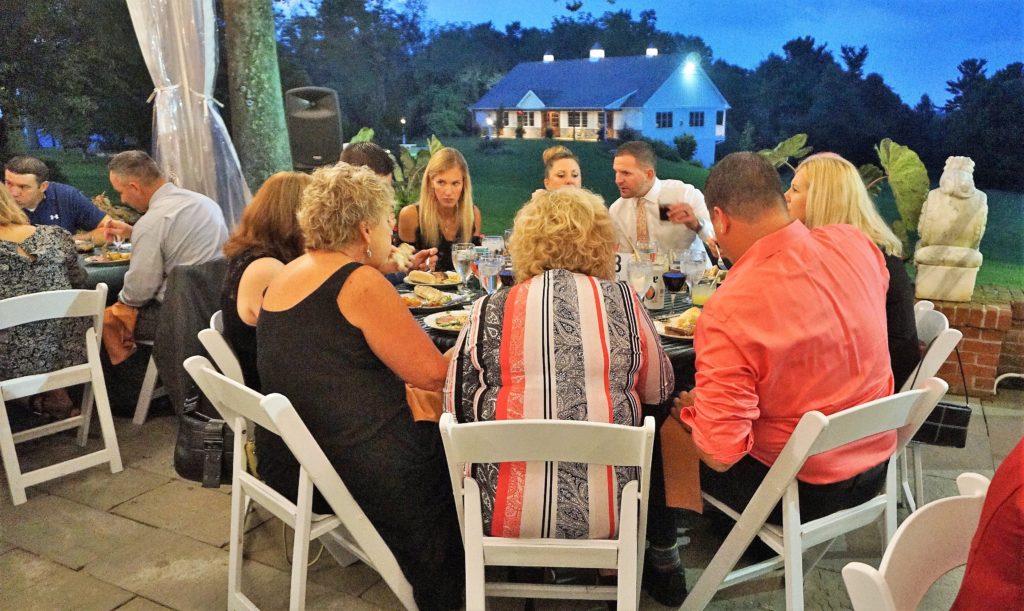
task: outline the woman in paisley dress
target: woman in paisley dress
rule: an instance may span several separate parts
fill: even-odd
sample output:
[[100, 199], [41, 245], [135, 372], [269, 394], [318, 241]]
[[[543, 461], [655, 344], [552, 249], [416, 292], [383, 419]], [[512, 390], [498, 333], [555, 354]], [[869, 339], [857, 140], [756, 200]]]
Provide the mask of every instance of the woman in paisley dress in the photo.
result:
[[[40, 292], [84, 287], [85, 273], [78, 261], [73, 239], [63, 228], [47, 225], [33, 226], [5, 189], [0, 188], [0, 300]], [[53, 371], [86, 361], [84, 337], [90, 319], [83, 319], [39, 321], [0, 330], [0, 380]], [[30, 403], [33, 409], [61, 418], [71, 415], [72, 402], [64, 388], [31, 397]]]
[[[674, 383], [673, 371], [648, 313], [627, 283], [615, 281], [613, 252], [615, 241], [613, 224], [600, 197], [579, 188], [569, 187], [539, 192], [517, 214], [509, 247], [517, 283], [477, 301], [456, 347], [444, 390], [445, 409], [462, 422], [520, 419], [555, 419], [602, 422], [639, 426], [643, 421], [642, 404], [660, 404], [670, 396]], [[632, 468], [560, 463], [556, 473], [541, 463], [476, 464], [474, 475], [482, 491], [485, 533], [501, 537], [614, 538], [618, 532], [616, 508], [624, 485], [635, 475]]]

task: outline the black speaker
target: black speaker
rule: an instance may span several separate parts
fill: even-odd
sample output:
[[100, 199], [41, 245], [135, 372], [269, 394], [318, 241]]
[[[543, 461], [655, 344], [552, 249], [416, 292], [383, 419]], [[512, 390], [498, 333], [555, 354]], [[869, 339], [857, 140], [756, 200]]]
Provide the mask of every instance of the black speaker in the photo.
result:
[[318, 167], [332, 164], [338, 162], [343, 146], [342, 130], [337, 91], [328, 88], [318, 87], [301, 87], [288, 90], [285, 94], [286, 118], [293, 164], [295, 170], [310, 170]]

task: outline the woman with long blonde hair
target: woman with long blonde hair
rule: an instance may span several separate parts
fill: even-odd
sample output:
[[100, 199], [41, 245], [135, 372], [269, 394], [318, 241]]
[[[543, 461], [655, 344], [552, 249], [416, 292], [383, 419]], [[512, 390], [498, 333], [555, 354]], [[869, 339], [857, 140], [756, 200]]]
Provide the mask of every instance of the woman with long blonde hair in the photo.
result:
[[438, 248], [437, 269], [446, 271], [455, 269], [451, 257], [451, 244], [477, 242], [482, 220], [479, 208], [474, 205], [471, 180], [467, 163], [461, 153], [453, 148], [443, 148], [432, 155], [423, 175], [419, 203], [402, 208], [399, 217], [399, 237], [402, 241], [413, 245], [417, 251], [427, 248]]
[[803, 222], [809, 228], [832, 224], [849, 224], [858, 228], [872, 240], [883, 253], [889, 273], [889, 285], [886, 300], [890, 358], [896, 391], [900, 389], [920, 360], [920, 356], [914, 312], [914, 290], [902, 259], [902, 244], [882, 218], [867, 191], [857, 169], [853, 164], [836, 154], [822, 153], [807, 158], [798, 167], [790, 187], [785, 196], [792, 217]]

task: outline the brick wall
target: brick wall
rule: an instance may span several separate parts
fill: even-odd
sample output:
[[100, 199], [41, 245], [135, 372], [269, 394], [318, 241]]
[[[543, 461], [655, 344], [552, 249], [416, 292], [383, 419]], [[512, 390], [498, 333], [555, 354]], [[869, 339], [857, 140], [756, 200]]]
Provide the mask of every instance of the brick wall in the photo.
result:
[[[978, 286], [975, 291], [972, 302], [962, 303], [936, 301], [935, 307], [946, 315], [952, 327], [959, 329], [964, 336], [959, 347], [965, 376], [970, 395], [992, 395], [996, 376], [1009, 372], [1024, 373], [1024, 290], [989, 286]], [[963, 385], [954, 352], [939, 371], [939, 376], [949, 383], [951, 392], [963, 392]]]

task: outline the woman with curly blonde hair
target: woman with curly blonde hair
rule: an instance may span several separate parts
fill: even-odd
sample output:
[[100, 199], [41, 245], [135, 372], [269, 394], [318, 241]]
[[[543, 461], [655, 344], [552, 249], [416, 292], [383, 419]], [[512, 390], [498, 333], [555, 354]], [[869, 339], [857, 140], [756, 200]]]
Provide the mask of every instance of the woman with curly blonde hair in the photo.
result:
[[831, 153], [820, 153], [807, 158], [798, 166], [790, 187], [785, 196], [791, 217], [801, 221], [809, 228], [832, 224], [849, 224], [858, 228], [878, 246], [884, 256], [889, 275], [889, 285], [886, 297], [886, 309], [890, 359], [896, 391], [900, 390], [920, 360], [920, 353], [914, 311], [914, 289], [902, 259], [902, 244], [879, 214], [855, 166], [841, 156]]
[[480, 209], [474, 205], [471, 180], [467, 163], [461, 153], [453, 148], [443, 148], [432, 155], [423, 175], [419, 203], [407, 206], [400, 211], [398, 222], [400, 241], [413, 245], [417, 251], [429, 248], [438, 248], [437, 270], [450, 271], [455, 268], [451, 258], [452, 243], [478, 243], [482, 219]]
[[[555, 419], [606, 422], [639, 427], [643, 418], [642, 404], [660, 404], [669, 397], [674, 385], [673, 371], [646, 310], [628, 284], [615, 281], [613, 263], [614, 227], [601, 198], [583, 189], [568, 187], [538, 193], [517, 213], [509, 246], [518, 283], [477, 301], [457, 345], [445, 388], [445, 409], [463, 422], [520, 419]], [[614, 538], [616, 518], [606, 509], [615, 505], [626, 477], [609, 478], [603, 467], [561, 463], [558, 474], [548, 474], [536, 465], [475, 465], [474, 475], [487, 499], [483, 504], [485, 534], [505, 537]]]
[[[280, 270], [268, 287], [257, 323], [258, 368], [264, 394], [280, 393], [288, 397], [364, 512], [389, 546], [411, 586], [419, 609], [448, 609], [460, 606], [464, 571], [462, 548], [445, 460], [436, 422], [415, 422], [406, 399], [404, 382], [422, 389], [440, 391], [446, 375], [446, 362], [381, 271], [391, 252], [393, 189], [369, 169], [343, 163], [317, 170], [302, 195], [298, 218], [307, 251]], [[257, 428], [260, 475], [281, 494], [295, 500], [298, 466], [281, 438]], [[312, 508], [316, 513], [334, 513], [318, 492]]]

